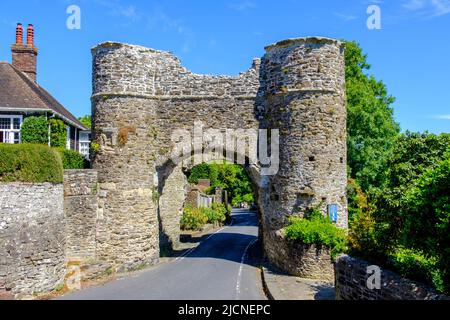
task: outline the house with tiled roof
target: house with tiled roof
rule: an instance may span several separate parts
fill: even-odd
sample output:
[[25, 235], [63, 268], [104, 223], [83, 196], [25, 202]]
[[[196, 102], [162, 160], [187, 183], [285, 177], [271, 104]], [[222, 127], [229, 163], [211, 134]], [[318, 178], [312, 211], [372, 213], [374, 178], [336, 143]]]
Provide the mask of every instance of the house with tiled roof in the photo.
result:
[[23, 28], [21, 24], [18, 24], [16, 30], [16, 41], [12, 46], [12, 63], [0, 62], [0, 143], [10, 143], [12, 144], [21, 143], [21, 134], [20, 130], [24, 119], [30, 116], [45, 116], [49, 119], [55, 117], [62, 120], [67, 125], [67, 148], [78, 151], [86, 156], [89, 156], [90, 131], [69, 111], [61, 104], [48, 92], [37, 83], [37, 61], [38, 51], [34, 44], [34, 30], [32, 24], [27, 27], [27, 40], [25, 45], [23, 42]]

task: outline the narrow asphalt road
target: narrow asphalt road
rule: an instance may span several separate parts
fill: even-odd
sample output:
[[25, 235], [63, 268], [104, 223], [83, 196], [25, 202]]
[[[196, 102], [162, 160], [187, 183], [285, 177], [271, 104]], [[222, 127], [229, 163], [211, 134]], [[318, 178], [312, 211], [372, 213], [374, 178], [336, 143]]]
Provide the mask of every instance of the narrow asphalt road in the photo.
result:
[[199, 246], [170, 262], [100, 286], [90, 288], [63, 296], [62, 300], [265, 300], [259, 269], [254, 264], [253, 253], [258, 234], [258, 223], [256, 214], [243, 210], [233, 210], [233, 224], [205, 238]]

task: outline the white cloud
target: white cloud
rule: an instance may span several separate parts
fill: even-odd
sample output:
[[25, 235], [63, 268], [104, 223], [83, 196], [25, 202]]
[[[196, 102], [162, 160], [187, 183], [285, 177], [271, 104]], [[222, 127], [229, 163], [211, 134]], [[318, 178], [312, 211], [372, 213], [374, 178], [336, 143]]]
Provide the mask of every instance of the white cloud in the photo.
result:
[[229, 8], [236, 11], [244, 11], [249, 9], [253, 9], [257, 7], [257, 5], [252, 1], [241, 1], [243, 2], [229, 4]]
[[357, 16], [349, 14], [342, 13], [336, 12], [333, 14], [340, 19], [344, 21], [349, 21], [356, 20], [357, 18]]
[[435, 10], [435, 14], [439, 16], [449, 14], [450, 12], [450, 0], [432, 0], [432, 5], [433, 5]]
[[183, 40], [182, 45], [182, 51], [185, 53], [189, 52], [195, 44], [195, 34], [186, 26], [182, 20], [174, 18], [168, 15], [160, 8], [154, 8], [153, 13], [147, 17], [148, 28], [152, 30], [161, 29], [165, 32], [173, 31], [177, 33]]
[[417, 10], [421, 9], [425, 7], [427, 1], [425, 0], [409, 0], [402, 5], [405, 9], [410, 10]]
[[446, 115], [440, 115], [432, 117], [435, 119], [444, 120], [450, 120], [450, 114]]
[[450, 0], [404, 0], [402, 7], [410, 12], [414, 12], [425, 18], [431, 18], [446, 15], [450, 13]]
[[96, 3], [104, 7], [108, 10], [108, 14], [115, 16], [119, 16], [127, 19], [133, 22], [140, 18], [140, 17], [136, 8], [134, 5], [124, 5], [120, 4], [117, 0], [95, 0]]

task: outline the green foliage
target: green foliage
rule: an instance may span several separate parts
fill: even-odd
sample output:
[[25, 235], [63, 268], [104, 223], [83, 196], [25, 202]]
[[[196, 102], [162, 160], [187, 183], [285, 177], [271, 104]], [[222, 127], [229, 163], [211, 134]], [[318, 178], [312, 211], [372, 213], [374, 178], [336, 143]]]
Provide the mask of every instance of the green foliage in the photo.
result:
[[86, 115], [77, 119], [84, 125], [82, 126], [84, 126], [89, 129], [92, 129], [92, 116], [90, 115]]
[[208, 217], [205, 213], [198, 209], [194, 208], [188, 206], [184, 208], [183, 212], [183, 216], [181, 220], [181, 229], [184, 230], [188, 230], [201, 231], [203, 227], [208, 221]]
[[371, 68], [359, 45], [354, 42], [346, 42], [346, 75], [348, 114], [348, 162], [350, 178], [347, 191], [348, 197], [350, 221], [349, 245], [351, 253], [378, 264], [389, 264], [403, 275], [417, 279], [425, 279], [437, 288], [450, 292], [450, 214], [450, 178], [449, 174], [450, 148], [450, 134], [435, 135], [427, 133], [411, 133], [399, 134], [399, 126], [394, 120], [391, 105], [395, 99], [387, 93], [385, 85], [366, 72]]
[[26, 144], [13, 145], [7, 144], [0, 144], [0, 182], [18, 182], [41, 183], [47, 182], [56, 183], [61, 183], [63, 180], [63, 168], [61, 159], [58, 153], [54, 150], [44, 145]]
[[89, 162], [85, 159], [83, 155], [76, 151], [64, 149], [62, 148], [57, 148], [57, 150], [60, 154], [62, 160], [63, 168], [66, 169], [84, 169], [89, 168]]
[[202, 163], [202, 164], [195, 166], [191, 171], [188, 180], [189, 183], [194, 184], [198, 184], [200, 179], [209, 179], [211, 182], [211, 186], [216, 186], [218, 183], [218, 174], [217, 167], [206, 163]]
[[226, 210], [224, 206], [221, 207], [213, 204], [214, 205], [210, 208], [201, 208], [202, 213], [206, 215], [208, 219], [207, 223], [214, 224], [221, 224], [225, 222], [226, 220]]
[[[372, 193], [376, 207], [370, 206], [362, 211], [354, 202], [352, 206], [356, 212], [351, 220], [351, 226], [349, 243], [353, 254], [358, 255], [372, 262], [385, 264], [389, 261], [394, 261], [393, 267], [414, 280], [420, 281], [426, 278], [429, 283], [433, 283], [438, 290], [450, 292], [450, 225], [450, 155], [448, 151], [450, 147], [449, 134], [443, 134], [439, 136], [426, 133], [422, 134], [414, 134], [409, 132], [397, 138], [396, 149], [388, 161], [387, 182], [384, 188]], [[431, 262], [419, 259], [418, 255], [411, 252], [427, 252], [426, 259], [433, 259], [433, 273], [429, 267]], [[415, 259], [414, 265], [410, 263]], [[353, 196], [358, 193], [352, 192]]]
[[356, 180], [349, 178], [347, 186], [347, 193], [349, 212], [349, 220], [351, 221], [353, 217], [362, 214], [363, 212], [367, 212], [371, 209], [366, 195], [358, 184]]
[[228, 210], [224, 204], [215, 202], [217, 203], [213, 203], [211, 208], [215, 213], [215, 217], [216, 217], [215, 221], [220, 223], [224, 223], [227, 219], [228, 214]]
[[21, 129], [21, 139], [23, 143], [39, 144], [43, 144], [48, 145], [48, 122], [46, 116], [41, 116], [39, 117], [28, 117], [24, 119]]
[[[447, 164], [449, 157], [445, 150], [450, 150], [450, 135], [444, 134], [438, 136], [426, 133], [420, 134], [408, 132], [397, 139], [396, 149], [389, 161], [387, 173], [388, 181], [386, 187], [379, 191], [375, 198], [376, 199], [377, 213], [375, 217], [378, 223], [387, 225], [386, 231], [388, 237], [395, 240], [398, 246], [415, 247], [429, 251], [433, 245], [437, 245], [436, 237], [445, 236], [446, 222], [450, 206]], [[450, 246], [450, 241], [445, 244], [441, 243], [440, 251]], [[432, 246], [424, 247], [431, 242]]]
[[182, 230], [192, 230], [197, 231], [201, 230], [207, 223], [214, 224], [223, 224], [227, 219], [227, 208], [223, 204], [219, 203], [213, 203], [211, 207], [207, 208], [201, 208], [197, 209], [190, 206], [185, 207], [183, 211], [183, 216], [181, 220], [181, 226]]
[[443, 158], [446, 151], [450, 149], [450, 134], [444, 134], [438, 135], [426, 133], [412, 133], [408, 131], [404, 134], [400, 135], [396, 140], [396, 148], [395, 152], [389, 160], [388, 165], [388, 186], [390, 189], [399, 188], [403, 191], [409, 188], [409, 185], [428, 169], [436, 167]]
[[67, 127], [63, 121], [59, 119], [53, 118], [49, 120], [50, 129], [51, 131], [50, 135], [51, 147], [59, 148], [63, 148], [66, 146], [67, 140]]
[[94, 153], [98, 153], [99, 152], [101, 148], [99, 144], [97, 143], [93, 143], [95, 142], [91, 143], [91, 149]]
[[155, 186], [152, 191], [152, 202], [156, 205], [158, 205], [159, 201], [161, 197], [161, 195], [159, 191]]
[[400, 218], [403, 223], [403, 228], [400, 234], [401, 241], [408, 247], [417, 248], [429, 253], [438, 258], [438, 263], [443, 273], [445, 291], [450, 293], [450, 182], [450, 157], [443, 161], [435, 168], [427, 170], [416, 182], [414, 187], [407, 191], [405, 197], [405, 205], [400, 211]]
[[385, 230], [386, 225], [382, 223], [377, 223], [372, 214], [368, 212], [360, 212], [354, 214], [350, 222], [351, 227], [349, 231], [348, 241], [350, 254], [375, 263], [383, 265], [386, 264], [387, 259], [387, 255], [393, 246], [393, 242], [392, 239], [388, 238]]
[[332, 259], [335, 259], [337, 255], [338, 255], [346, 250], [347, 240], [347, 236], [345, 231], [338, 228], [330, 222], [328, 218], [324, 217], [321, 213], [316, 210], [313, 210], [309, 213], [308, 218], [303, 219], [295, 217], [291, 217], [289, 226], [285, 230], [287, 239], [296, 241], [300, 241], [305, 244], [324, 246], [331, 249]]
[[254, 198], [251, 180], [243, 167], [235, 164], [221, 163], [212, 163], [210, 164], [204, 163], [193, 168], [190, 173], [188, 180], [190, 183], [197, 184], [200, 179], [209, 179], [211, 182], [211, 188], [205, 191], [212, 192], [217, 187], [227, 191], [232, 204], [235, 205], [239, 203], [244, 202], [251, 204], [254, 203]]
[[37, 117], [28, 117], [24, 119], [21, 129], [21, 138], [23, 143], [39, 144], [43, 144], [48, 145], [49, 140], [49, 126], [50, 128], [50, 146], [57, 148], [63, 148], [66, 146], [67, 138], [67, 127], [65, 123], [61, 120], [56, 118], [52, 118], [49, 120], [44, 116]]
[[357, 180], [358, 184], [365, 190], [384, 185], [386, 179], [384, 175], [384, 169], [395, 144], [395, 139], [399, 133], [399, 125], [394, 121], [393, 110], [390, 105], [396, 100], [388, 94], [384, 83], [365, 73], [372, 67], [367, 63], [367, 55], [363, 54], [360, 45], [354, 42], [346, 42], [346, 51], [345, 55], [346, 65], [346, 81], [348, 116], [348, 161], [351, 177]]
[[398, 248], [394, 253], [389, 256], [389, 267], [399, 273], [403, 277], [428, 284], [434, 286], [439, 292], [443, 293], [445, 292], [444, 279], [443, 273], [438, 265], [438, 259], [432, 256], [425, 255], [422, 251], [402, 248]]

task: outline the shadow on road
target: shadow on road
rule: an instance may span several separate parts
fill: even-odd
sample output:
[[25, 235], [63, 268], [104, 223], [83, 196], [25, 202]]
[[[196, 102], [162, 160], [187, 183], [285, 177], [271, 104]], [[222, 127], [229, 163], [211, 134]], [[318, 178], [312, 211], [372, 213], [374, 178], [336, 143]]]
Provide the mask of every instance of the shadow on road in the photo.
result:
[[197, 244], [199, 245], [193, 249], [173, 250], [174, 257], [184, 257], [188, 259], [200, 258], [221, 259], [238, 263], [242, 263], [242, 257], [249, 244], [254, 244], [248, 248], [246, 257], [243, 263], [253, 266], [259, 266], [262, 254], [261, 246], [257, 236], [252, 234], [257, 234], [257, 228], [259, 224], [256, 213], [250, 212], [246, 210], [236, 210], [232, 217], [232, 223], [224, 231], [214, 234], [207, 234], [196, 237], [191, 235], [182, 235], [180, 239], [182, 243]]

